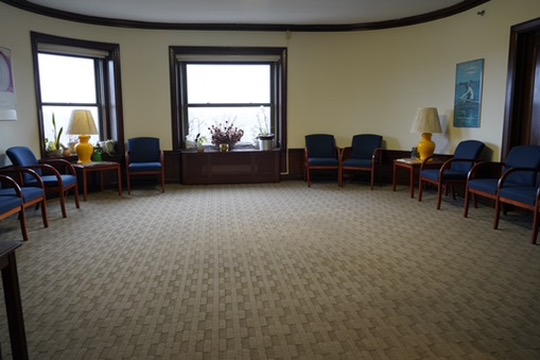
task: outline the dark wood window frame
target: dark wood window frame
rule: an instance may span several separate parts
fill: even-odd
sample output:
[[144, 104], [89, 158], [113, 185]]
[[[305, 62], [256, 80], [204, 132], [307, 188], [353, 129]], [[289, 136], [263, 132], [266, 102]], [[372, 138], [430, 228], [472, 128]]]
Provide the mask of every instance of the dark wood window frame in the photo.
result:
[[276, 56], [280, 58], [276, 65], [274, 83], [277, 87], [272, 91], [273, 101], [275, 108], [274, 112], [275, 120], [273, 128], [276, 138], [276, 144], [283, 152], [287, 147], [287, 98], [286, 94], [287, 84], [287, 48], [265, 47], [203, 47], [191, 46], [187, 47], [179, 46], [170, 46], [169, 51], [170, 72], [171, 104], [172, 134], [173, 150], [178, 151], [183, 150], [185, 140], [184, 129], [188, 122], [187, 115], [187, 96], [186, 85], [182, 78], [184, 76], [183, 65], [185, 68], [185, 62], [177, 60], [179, 56], [185, 55], [196, 57], [198, 56], [211, 57], [215, 56], [216, 60], [224, 56], [234, 56], [246, 61], [251, 57], [272, 56]]
[[[39, 69], [38, 62], [39, 44], [46, 44], [85, 49], [102, 51], [108, 54], [104, 59], [95, 62], [97, 76], [96, 81], [96, 86], [98, 90], [97, 98], [98, 106], [100, 134], [100, 140], [107, 140], [111, 139], [117, 142], [116, 152], [119, 153], [124, 153], [124, 134], [120, 66], [120, 48], [119, 44], [90, 41], [61, 37], [45, 34], [35, 32], [31, 32], [31, 41], [34, 66], [35, 87], [38, 112], [38, 122], [40, 142], [41, 157], [45, 157], [44, 128], [44, 122], [43, 115], [41, 110], [43, 105], [50, 105], [42, 103], [39, 76]], [[74, 106], [79, 104], [68, 104]], [[61, 54], [61, 52], [56, 52], [56, 54]]]

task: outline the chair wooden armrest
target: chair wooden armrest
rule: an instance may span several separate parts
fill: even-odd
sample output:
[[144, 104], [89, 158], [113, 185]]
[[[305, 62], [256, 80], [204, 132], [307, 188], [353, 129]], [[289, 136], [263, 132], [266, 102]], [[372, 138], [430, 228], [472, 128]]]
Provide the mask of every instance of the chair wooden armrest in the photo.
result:
[[345, 148], [341, 148], [339, 152], [339, 157], [340, 163], [341, 163], [350, 157], [350, 154], [352, 150], [352, 147], [343, 147]]
[[537, 173], [538, 169], [525, 168], [519, 167], [514, 167], [505, 171], [498, 180], [497, 187], [498, 190], [504, 187], [506, 181], [510, 175], [516, 172], [526, 172]]
[[475, 164], [471, 169], [468, 174], [467, 179], [468, 181], [477, 178], [499, 178], [502, 174], [502, 170], [505, 164], [504, 162], [482, 161]]
[[444, 166], [445, 162], [451, 159], [453, 159], [453, 156], [448, 159], [444, 161], [435, 161], [437, 160], [439, 156], [434, 154], [429, 156], [421, 162], [420, 167], [420, 171], [421, 171], [428, 168], [433, 168], [440, 167]]
[[453, 157], [445, 161], [444, 162], [440, 168], [440, 172], [441, 176], [444, 172], [445, 171], [451, 167], [453, 163], [459, 162], [474, 163], [476, 163], [470, 159], [462, 159], [454, 157]]
[[40, 163], [45, 164], [47, 164], [53, 166], [59, 173], [63, 174], [67, 174], [76, 176], [76, 172], [74, 168], [70, 162], [64, 159], [48, 159], [44, 160], [41, 160]]
[[18, 179], [14, 180], [20, 185], [18, 186], [23, 186], [24, 182], [24, 174], [27, 174], [34, 178], [34, 179], [39, 185], [42, 189], [45, 189], [45, 187], [42, 179], [37, 172], [30, 168], [24, 167], [8, 167], [10, 168], [5, 168], [0, 171], [0, 173], [7, 174], [16, 174]]
[[373, 162], [377, 164], [381, 164], [382, 162], [383, 148], [376, 148], [373, 153], [372, 158]]
[[341, 152], [342, 152], [342, 148], [336, 146], [335, 151], [335, 155], [338, 160], [339, 160]]
[[23, 198], [21, 187], [19, 185], [13, 178], [7, 175], [1, 174], [0, 175], [0, 182], [2, 183], [2, 187], [7, 187], [12, 188], [15, 190], [17, 197]]
[[59, 179], [61, 179], [61, 174], [56, 168], [49, 164], [43, 163], [41, 164], [32, 166], [18, 167], [15, 168], [28, 168], [34, 170], [38, 170], [42, 171], [44, 175], [50, 174], [54, 175]]
[[124, 155], [126, 167], [127, 166], [130, 164], [130, 154], [129, 150], [126, 150]]

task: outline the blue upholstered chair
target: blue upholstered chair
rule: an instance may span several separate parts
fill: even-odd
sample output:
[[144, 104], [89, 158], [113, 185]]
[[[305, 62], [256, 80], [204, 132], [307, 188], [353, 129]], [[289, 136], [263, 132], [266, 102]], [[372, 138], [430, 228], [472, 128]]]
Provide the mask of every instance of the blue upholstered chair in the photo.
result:
[[[505, 186], [505, 176], [502, 176], [499, 185], [496, 202], [495, 216], [494, 229], [497, 229], [499, 223], [501, 208], [506, 204], [519, 208], [528, 210], [533, 212], [533, 231], [531, 243], [536, 245], [537, 241], [539, 222], [540, 186], [526, 187]], [[511, 170], [505, 175], [510, 175], [512, 168]]]
[[0, 191], [9, 190], [13, 189], [13, 193], [6, 193], [0, 196], [0, 221], [4, 220], [14, 215], [18, 215], [22, 234], [24, 240], [28, 240], [28, 233], [26, 225], [26, 219], [23, 204], [23, 196], [20, 188], [14, 179], [6, 175], [0, 175]]
[[537, 172], [540, 167], [540, 146], [526, 145], [512, 147], [505, 161], [501, 162], [486, 161], [477, 163], [471, 170], [468, 175], [465, 196], [464, 218], [468, 216], [471, 196], [472, 198], [474, 207], [477, 208], [477, 197], [486, 198], [496, 202], [499, 179], [511, 169], [517, 169], [512, 171], [511, 176], [505, 176], [505, 187], [528, 187], [535, 186], [537, 178]]
[[442, 166], [438, 169], [430, 169], [426, 168], [430, 158], [425, 159], [420, 168], [419, 185], [419, 201], [422, 200], [423, 189], [425, 184], [429, 184], [437, 186], [437, 210], [441, 207], [443, 187], [446, 194], [448, 194], [448, 187], [452, 186], [452, 195], [455, 200], [455, 191], [454, 186], [458, 184], [466, 184], [468, 173], [475, 163], [479, 161], [482, 152], [486, 145], [483, 142], [475, 140], [467, 140], [459, 143], [454, 153], [453, 157], [444, 162]]
[[339, 170], [340, 166], [339, 157], [339, 150], [336, 145], [334, 135], [322, 134], [305, 135], [305, 168], [308, 187], [311, 186], [311, 171], [335, 171], [338, 178], [338, 184], [340, 184]]
[[126, 171], [128, 194], [131, 192], [131, 178], [138, 176], [152, 176], [160, 178], [161, 188], [161, 192], [164, 192], [165, 177], [164, 154], [160, 147], [160, 142], [158, 138], [146, 137], [135, 138], [129, 139], [125, 158], [126, 158]]
[[[65, 200], [69, 192], [73, 192], [76, 208], [80, 208], [78, 189], [78, 183], [75, 170], [69, 162], [63, 159], [57, 159], [44, 161], [40, 162], [29, 148], [20, 146], [16, 147], [12, 147], [6, 150], [6, 154], [15, 167], [32, 169], [38, 174], [46, 189], [47, 195], [58, 195], [62, 212], [62, 216], [66, 219], [67, 215]], [[39, 187], [39, 181], [29, 174], [24, 174], [23, 179], [23, 187]]]
[[[512, 148], [508, 155], [506, 162], [497, 164], [501, 170], [502, 174], [499, 179], [487, 178], [479, 178], [475, 177], [475, 173], [479, 172], [481, 167], [487, 166], [491, 164], [480, 165], [472, 169], [468, 182], [467, 193], [475, 197], [480, 196], [495, 200], [495, 214], [494, 229], [498, 228], [501, 210], [506, 214], [505, 204], [533, 212], [533, 226], [532, 243], [537, 244], [539, 220], [540, 191], [538, 174], [540, 170], [540, 146], [530, 145], [524, 145]], [[465, 213], [467, 217], [467, 207]]]
[[[44, 183], [40, 176], [39, 176], [34, 170], [27, 168], [7, 168], [0, 171], [6, 175], [10, 175], [17, 183], [23, 198], [23, 207], [25, 210], [31, 208], [41, 208], [42, 219], [44, 227], [48, 227], [48, 216], [46, 196], [46, 191]], [[18, 191], [17, 187], [12, 186], [5, 188], [0, 188], [0, 196], [16, 196]], [[24, 186], [25, 175], [34, 178], [35, 182], [31, 182], [31, 186]]]
[[371, 176], [370, 179], [370, 185], [372, 190], [373, 188], [377, 167], [380, 166], [381, 160], [381, 149], [383, 137], [379, 135], [371, 134], [361, 134], [353, 136], [351, 147], [347, 147], [342, 150], [340, 158], [340, 182], [343, 186], [343, 180], [345, 173], [362, 172], [369, 172]]

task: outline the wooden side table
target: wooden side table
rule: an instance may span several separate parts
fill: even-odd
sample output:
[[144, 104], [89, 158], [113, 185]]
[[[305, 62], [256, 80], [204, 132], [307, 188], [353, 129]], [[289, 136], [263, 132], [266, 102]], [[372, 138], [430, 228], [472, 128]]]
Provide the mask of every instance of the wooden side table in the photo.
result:
[[100, 183], [101, 189], [103, 192], [104, 184], [103, 173], [107, 171], [116, 171], [117, 177], [118, 188], [118, 192], [119, 196], [122, 196], [122, 174], [120, 163], [116, 162], [103, 161], [101, 162], [94, 162], [90, 164], [85, 165], [79, 164], [73, 164], [73, 166], [82, 177], [83, 187], [83, 197], [86, 202], [88, 198], [88, 177], [91, 172], [99, 172], [100, 176]]
[[395, 159], [393, 163], [393, 191], [396, 191], [397, 179], [397, 169], [406, 169], [409, 173], [410, 198], [414, 198], [415, 179], [417, 175], [421, 165], [421, 160], [414, 158], [404, 158], [400, 159]]
[[[22, 243], [15, 241], [0, 241], [0, 267], [2, 275], [3, 288], [5, 301], [12, 354], [13, 359], [28, 359], [28, 354], [22, 307], [16, 262], [15, 251]], [[0, 359], [2, 358], [0, 352]]]
[[[419, 171], [421, 167], [422, 163], [419, 159], [415, 158], [402, 158], [398, 159], [395, 159], [393, 163], [393, 191], [396, 191], [397, 179], [396, 173], [398, 169], [404, 169], [408, 171], [409, 175], [410, 197], [414, 198], [415, 181], [419, 175]], [[434, 158], [430, 158], [426, 164], [428, 168], [435, 168], [440, 167], [443, 163], [443, 159]]]

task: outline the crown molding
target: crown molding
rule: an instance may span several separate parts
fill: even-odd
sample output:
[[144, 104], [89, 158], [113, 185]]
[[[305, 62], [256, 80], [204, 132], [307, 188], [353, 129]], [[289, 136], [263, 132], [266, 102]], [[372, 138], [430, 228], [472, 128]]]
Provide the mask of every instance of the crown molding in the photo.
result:
[[420, 15], [391, 20], [364, 23], [342, 24], [313, 24], [309, 25], [287, 24], [211, 23], [170, 23], [138, 21], [89, 16], [58, 10], [43, 6], [24, 0], [0, 0], [3, 3], [30, 12], [49, 17], [81, 23], [104, 26], [159, 30], [186, 30], [209, 31], [253, 31], [284, 32], [288, 31], [301, 32], [336, 32], [359, 31], [377, 30], [408, 26], [437, 20], [463, 12], [490, 1], [491, 0], [466, 0], [449, 7]]

